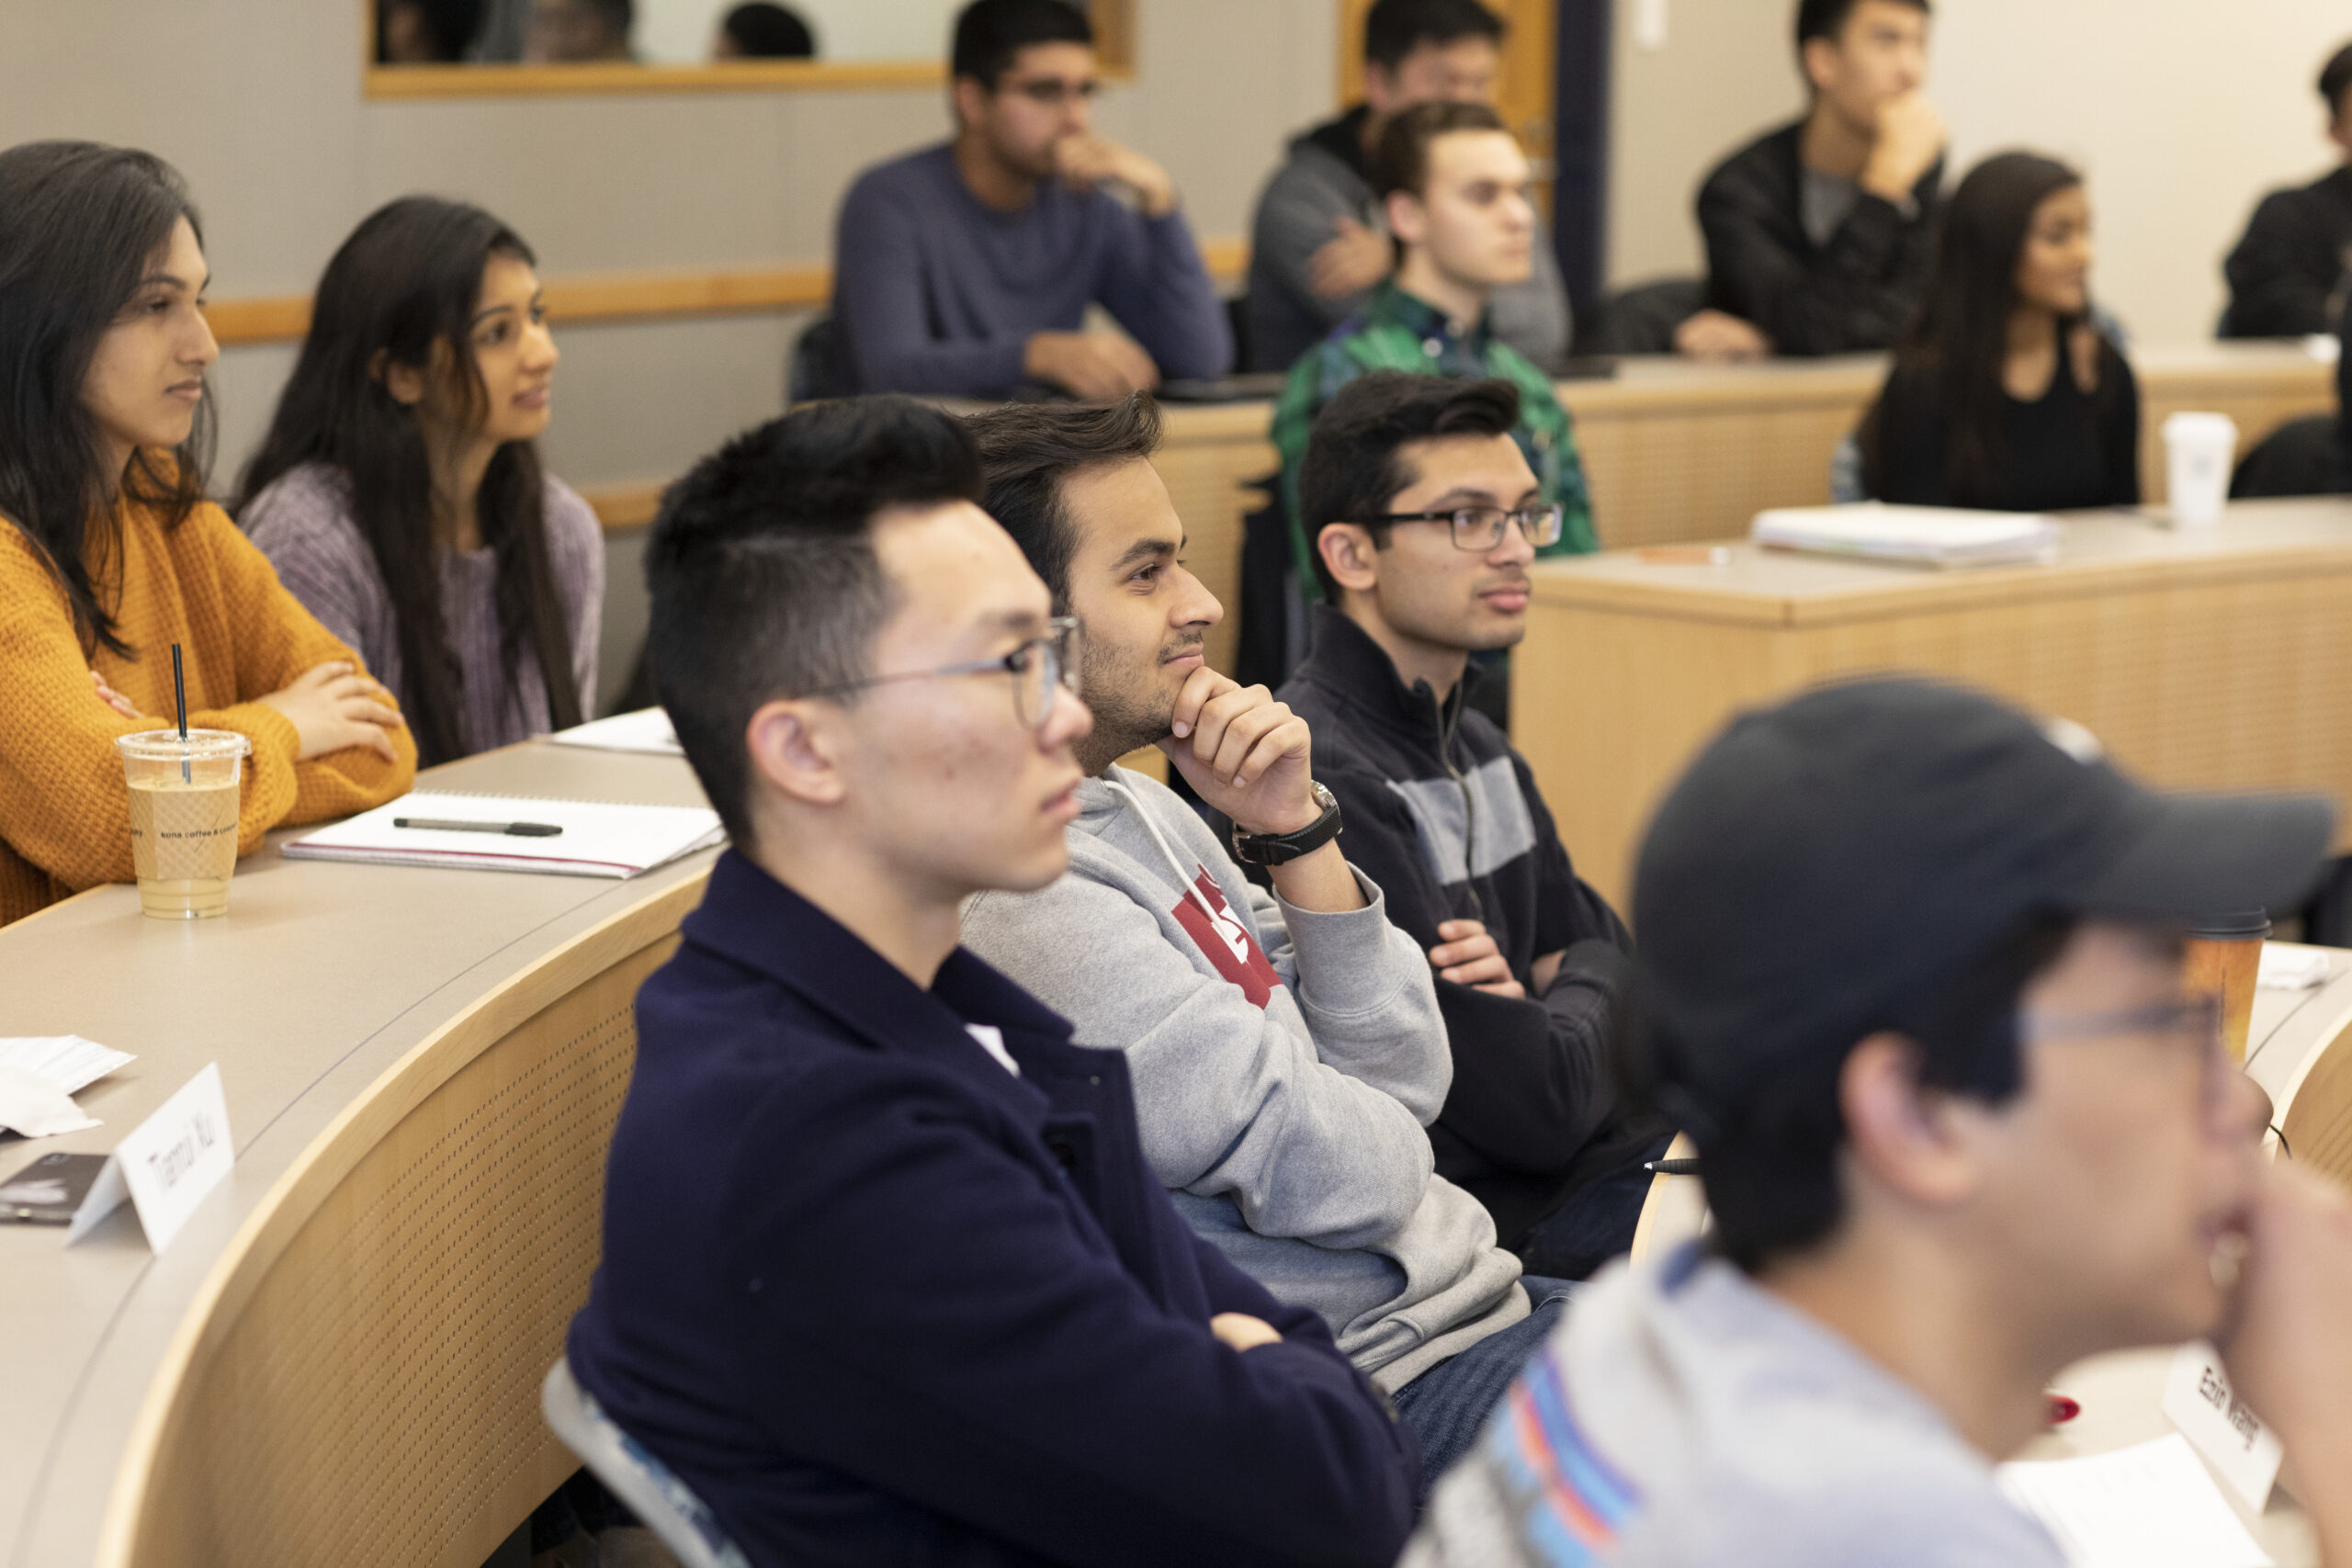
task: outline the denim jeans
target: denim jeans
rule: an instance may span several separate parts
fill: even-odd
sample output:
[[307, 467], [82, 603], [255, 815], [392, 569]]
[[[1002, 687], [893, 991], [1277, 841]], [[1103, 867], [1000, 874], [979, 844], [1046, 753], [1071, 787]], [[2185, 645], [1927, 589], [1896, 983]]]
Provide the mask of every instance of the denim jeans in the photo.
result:
[[1414, 1432], [1422, 1452], [1424, 1497], [1445, 1470], [1470, 1450], [1521, 1367], [1533, 1357], [1578, 1287], [1571, 1281], [1533, 1276], [1521, 1278], [1532, 1306], [1529, 1316], [1426, 1371], [1394, 1393], [1392, 1400], [1401, 1420]]
[[1519, 1256], [1527, 1273], [1542, 1277], [1580, 1281], [1628, 1250], [1654, 1177], [1639, 1162], [1662, 1158], [1671, 1141], [1671, 1134], [1660, 1135], [1630, 1168], [1579, 1189], [1562, 1207], [1535, 1224], [1511, 1250]]

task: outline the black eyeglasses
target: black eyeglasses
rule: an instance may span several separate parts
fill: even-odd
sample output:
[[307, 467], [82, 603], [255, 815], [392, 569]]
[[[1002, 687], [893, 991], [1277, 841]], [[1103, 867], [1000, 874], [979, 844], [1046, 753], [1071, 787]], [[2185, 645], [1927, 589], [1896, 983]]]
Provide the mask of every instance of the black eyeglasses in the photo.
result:
[[1515, 522], [1530, 544], [1540, 548], [1555, 543], [1563, 536], [1564, 507], [1553, 502], [1510, 509], [1490, 506], [1471, 506], [1446, 511], [1385, 514], [1383, 522], [1443, 522], [1451, 525], [1453, 543], [1457, 549], [1482, 553], [1497, 547], [1503, 540], [1507, 526]]
[[1042, 108], [1057, 110], [1074, 100], [1088, 101], [1096, 96], [1100, 90], [1100, 83], [1091, 79], [1075, 83], [1055, 78], [1042, 78], [1025, 81], [1001, 84], [999, 91], [1019, 93]]
[[1024, 725], [1041, 731], [1053, 711], [1057, 694], [1067, 686], [1074, 687], [1079, 649], [1079, 623], [1075, 617], [1055, 617], [1046, 622], [1046, 630], [1000, 658], [963, 662], [918, 671], [879, 675], [832, 685], [804, 694], [812, 697], [839, 696], [879, 685], [910, 681], [990, 674], [1009, 674], [1012, 678], [1015, 709]]
[[2183, 999], [2132, 1010], [2055, 1017], [2019, 1014], [2018, 1037], [2026, 1042], [2081, 1041], [2137, 1036], [2163, 1038], [2197, 1055], [2203, 1076], [2203, 1090], [2209, 1109], [2226, 1103], [2226, 1086], [2232, 1063], [2224, 1048], [2222, 1002], [2217, 994], [2204, 993]]

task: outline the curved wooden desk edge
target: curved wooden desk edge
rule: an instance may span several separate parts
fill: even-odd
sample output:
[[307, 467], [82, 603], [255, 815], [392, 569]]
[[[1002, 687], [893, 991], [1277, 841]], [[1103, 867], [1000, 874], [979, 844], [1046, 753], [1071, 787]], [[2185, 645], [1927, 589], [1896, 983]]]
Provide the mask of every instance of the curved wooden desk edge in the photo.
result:
[[579, 986], [675, 931], [701, 897], [709, 876], [704, 874], [661, 890], [577, 936], [481, 998], [408, 1052], [338, 1116], [272, 1187], [217, 1261], [182, 1320], [141, 1404], [111, 1488], [94, 1562], [100, 1568], [131, 1568], [158, 1457], [169, 1437], [191, 1373], [203, 1351], [228, 1328], [293, 1238], [365, 1155], [406, 1116], [485, 1049]]

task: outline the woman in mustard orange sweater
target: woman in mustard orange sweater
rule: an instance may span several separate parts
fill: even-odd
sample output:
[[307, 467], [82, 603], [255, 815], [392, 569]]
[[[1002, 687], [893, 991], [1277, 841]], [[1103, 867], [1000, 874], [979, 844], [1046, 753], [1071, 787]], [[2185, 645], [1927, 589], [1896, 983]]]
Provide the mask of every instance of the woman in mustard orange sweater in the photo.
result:
[[170, 645], [183, 644], [190, 725], [242, 732], [252, 743], [240, 821], [241, 854], [276, 825], [318, 820], [380, 804], [407, 789], [414, 772], [415, 748], [390, 698], [344, 647], [280, 587], [264, 558], [204, 495], [205, 372], [219, 352], [199, 308], [207, 275], [195, 210], [176, 173], [148, 153], [77, 142], [38, 142], [0, 152], [0, 925], [87, 886], [132, 879], [127, 792], [115, 737], [156, 726], [175, 712]]

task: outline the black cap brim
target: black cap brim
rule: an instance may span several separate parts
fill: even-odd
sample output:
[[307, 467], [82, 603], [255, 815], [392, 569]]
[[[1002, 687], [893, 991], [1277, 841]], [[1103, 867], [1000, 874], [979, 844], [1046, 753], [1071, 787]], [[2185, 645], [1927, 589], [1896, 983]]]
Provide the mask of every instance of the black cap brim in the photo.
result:
[[2144, 797], [2147, 820], [2129, 847], [2069, 900], [2075, 913], [2190, 920], [2241, 911], [2289, 908], [2300, 902], [2315, 883], [2333, 840], [2334, 807], [2324, 797], [2284, 795], [2150, 795]]

